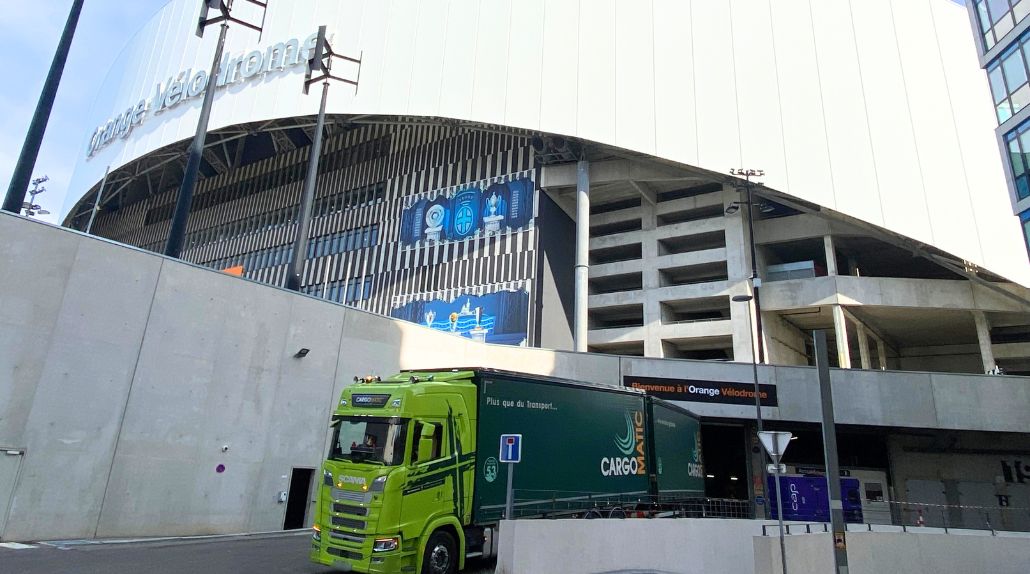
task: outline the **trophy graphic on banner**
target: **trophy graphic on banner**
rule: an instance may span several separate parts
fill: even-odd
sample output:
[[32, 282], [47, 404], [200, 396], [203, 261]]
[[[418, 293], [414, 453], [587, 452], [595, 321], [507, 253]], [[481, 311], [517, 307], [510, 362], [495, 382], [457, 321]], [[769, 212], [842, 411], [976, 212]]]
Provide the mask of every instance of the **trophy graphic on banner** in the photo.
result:
[[426, 323], [428, 327], [432, 328], [433, 323], [436, 315], [434, 311], [430, 309], [425, 315]]
[[441, 232], [445, 217], [446, 211], [442, 205], [437, 204], [432, 206], [426, 211], [425, 220], [427, 227], [425, 231], [425, 236], [427, 241], [440, 241]]
[[479, 342], [486, 342], [486, 336], [489, 331], [480, 325], [481, 317], [481, 308], [477, 306], [475, 310], [476, 322], [475, 327], [469, 331], [469, 334], [472, 339]]
[[494, 192], [487, 200], [487, 214], [483, 218], [485, 235], [489, 235], [499, 233], [500, 229], [500, 223], [505, 217], [503, 213], [497, 214], [498, 210], [502, 208], [502, 199]]

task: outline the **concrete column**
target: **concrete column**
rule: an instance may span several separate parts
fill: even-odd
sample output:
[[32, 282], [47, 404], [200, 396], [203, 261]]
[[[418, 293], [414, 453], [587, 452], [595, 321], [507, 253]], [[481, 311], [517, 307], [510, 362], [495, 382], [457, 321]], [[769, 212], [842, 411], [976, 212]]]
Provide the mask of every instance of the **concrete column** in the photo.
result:
[[589, 194], [589, 161], [582, 159], [577, 163], [576, 242], [575, 281], [574, 332], [574, 350], [578, 352], [586, 352], [588, 337], [588, 309], [589, 241], [590, 213]]
[[878, 357], [879, 366], [880, 370], [887, 370], [886, 344], [882, 339], [876, 338]]
[[[664, 357], [664, 351], [660, 335], [661, 329], [661, 299], [652, 295], [660, 286], [660, 278], [657, 266], [644, 264], [642, 275], [642, 288], [645, 296], [643, 304], [644, 318], [644, 357]], [[640, 208], [642, 227], [645, 239], [642, 244], [642, 258], [644, 262], [654, 261], [658, 254], [658, 242], [652, 238], [656, 225], [656, 215], [655, 206], [645, 199]]]
[[833, 305], [832, 309], [838, 356], [839, 367], [848, 369], [852, 368], [850, 352], [848, 344], [846, 321], [843, 309], [840, 305]]
[[990, 327], [984, 312], [980, 311], [973, 311], [973, 315], [976, 327], [977, 335], [983, 364], [983, 368], [985, 373], [989, 372], [995, 369], [996, 365], [990, 338]]
[[[727, 269], [728, 280], [731, 286], [731, 295], [750, 294], [750, 278], [749, 245], [746, 234], [745, 210], [741, 207], [735, 214], [724, 216], [726, 247]], [[733, 339], [734, 361], [741, 362], [751, 362], [756, 353], [752, 338], [755, 324], [751, 303], [731, 303], [731, 312]], [[725, 186], [722, 192], [724, 207], [728, 208], [740, 199], [740, 194], [733, 187]]]
[[827, 235], [823, 237], [825, 254], [827, 275], [832, 276], [837, 275], [838, 273], [836, 261], [835, 252], [832, 236]]
[[864, 324], [856, 321], [856, 331], [859, 339], [860, 359], [861, 369], [871, 369], [871, 362], [870, 351], [867, 332]]

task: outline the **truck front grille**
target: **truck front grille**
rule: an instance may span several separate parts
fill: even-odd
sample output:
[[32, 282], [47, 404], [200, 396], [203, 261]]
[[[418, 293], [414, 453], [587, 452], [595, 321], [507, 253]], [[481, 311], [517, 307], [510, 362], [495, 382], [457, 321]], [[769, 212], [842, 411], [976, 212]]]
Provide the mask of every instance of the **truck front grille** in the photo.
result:
[[331, 538], [360, 545], [364, 543], [365, 538], [364, 536], [349, 534], [330, 529], [329, 534]]
[[331, 488], [331, 495], [334, 500], [345, 500], [359, 502], [365, 502], [365, 492], [349, 491], [335, 488]]
[[366, 525], [366, 522], [337, 516], [333, 516], [331, 519], [331, 523], [336, 526], [339, 526], [361, 530], [365, 529]]
[[369, 509], [350, 505], [335, 503], [332, 506], [333, 512], [362, 516], [367, 516]]
[[362, 559], [362, 555], [359, 553], [337, 548], [331, 546], [327, 548], [327, 552], [333, 555], [349, 559], [359, 561]]

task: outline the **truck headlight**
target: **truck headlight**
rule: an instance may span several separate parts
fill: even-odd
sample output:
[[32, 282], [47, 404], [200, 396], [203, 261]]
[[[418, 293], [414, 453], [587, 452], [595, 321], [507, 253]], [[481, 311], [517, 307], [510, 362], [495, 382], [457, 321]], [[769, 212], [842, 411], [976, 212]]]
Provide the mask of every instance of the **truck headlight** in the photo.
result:
[[320, 525], [316, 523], [314, 524], [313, 525], [313, 540], [319, 542], [320, 542], [321, 538], [320, 531]]
[[324, 468], [323, 475], [323, 481], [324, 485], [329, 486], [333, 486], [333, 476], [331, 472], [325, 469]]
[[388, 475], [384, 475], [374, 479], [370, 486], [369, 490], [372, 492], [381, 492], [385, 489], [385, 485], [388, 477]]
[[397, 549], [399, 545], [399, 539], [395, 537], [390, 538], [379, 538], [374, 541], [373, 552], [389, 552]]

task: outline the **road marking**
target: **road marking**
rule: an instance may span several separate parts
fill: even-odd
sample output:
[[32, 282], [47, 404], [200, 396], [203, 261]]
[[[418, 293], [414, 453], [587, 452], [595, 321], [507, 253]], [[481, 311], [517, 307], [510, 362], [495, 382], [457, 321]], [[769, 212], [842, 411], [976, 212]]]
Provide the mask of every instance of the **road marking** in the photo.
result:
[[16, 550], [25, 549], [31, 549], [36, 548], [36, 546], [12, 542], [8, 543], [0, 543], [0, 548], [4, 548]]

